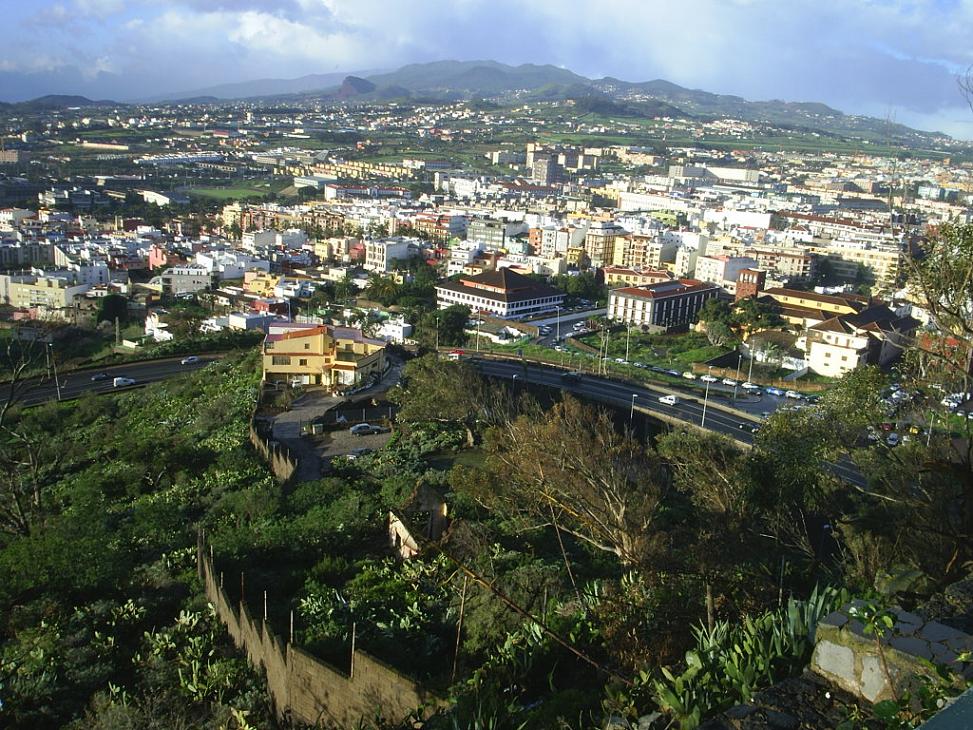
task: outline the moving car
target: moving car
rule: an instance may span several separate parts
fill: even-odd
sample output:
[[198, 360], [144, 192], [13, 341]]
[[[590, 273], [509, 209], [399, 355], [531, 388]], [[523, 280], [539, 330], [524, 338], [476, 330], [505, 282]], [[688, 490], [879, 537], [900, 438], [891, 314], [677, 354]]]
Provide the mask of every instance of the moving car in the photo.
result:
[[676, 405], [679, 401], [678, 397], [674, 395], [666, 395], [658, 398], [659, 403], [666, 405], [672, 406]]
[[349, 432], [353, 435], [359, 436], [383, 433], [386, 429], [380, 426], [366, 423], [362, 423], [351, 427]]
[[113, 387], [122, 387], [134, 385], [136, 382], [134, 379], [125, 377], [115, 377], [113, 380]]
[[90, 377], [90, 381], [95, 382], [104, 381], [109, 379], [109, 375], [105, 372], [100, 372]]
[[199, 362], [200, 358], [194, 355], [191, 355], [186, 357], [181, 360], [181, 364], [184, 365], [193, 364]]

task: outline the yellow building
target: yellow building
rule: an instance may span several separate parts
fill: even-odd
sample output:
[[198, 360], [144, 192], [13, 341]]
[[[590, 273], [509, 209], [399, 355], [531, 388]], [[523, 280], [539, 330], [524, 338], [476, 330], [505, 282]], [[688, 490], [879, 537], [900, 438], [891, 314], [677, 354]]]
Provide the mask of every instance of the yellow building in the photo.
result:
[[854, 294], [825, 295], [812, 292], [781, 288], [771, 288], [762, 292], [761, 297], [768, 297], [780, 307], [779, 315], [786, 321], [803, 329], [840, 315], [858, 314], [869, 306], [868, 299]]
[[604, 268], [605, 283], [610, 289], [622, 286], [642, 286], [667, 281], [672, 278], [669, 272], [658, 270], [644, 270], [613, 266]]
[[243, 289], [247, 292], [262, 297], [269, 297], [274, 296], [275, 287], [280, 283], [281, 276], [262, 271], [247, 271], [244, 275]]
[[370, 377], [380, 377], [385, 368], [385, 341], [367, 338], [358, 329], [320, 325], [288, 323], [284, 325], [272, 325], [262, 347], [264, 381], [284, 381], [296, 384], [320, 385], [336, 390], [343, 390], [366, 381]]
[[0, 302], [18, 309], [32, 310], [37, 318], [48, 319], [66, 319], [70, 317], [78, 300], [90, 287], [86, 284], [74, 285], [62, 279], [50, 277], [24, 276], [5, 276], [0, 276]]

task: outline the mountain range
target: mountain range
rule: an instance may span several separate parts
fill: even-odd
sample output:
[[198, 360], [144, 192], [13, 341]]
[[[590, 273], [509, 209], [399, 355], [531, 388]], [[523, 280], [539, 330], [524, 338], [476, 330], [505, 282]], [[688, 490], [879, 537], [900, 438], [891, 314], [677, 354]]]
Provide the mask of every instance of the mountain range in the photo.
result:
[[[457, 100], [488, 100], [500, 104], [571, 100], [579, 114], [591, 113], [617, 117], [662, 117], [731, 118], [829, 134], [857, 136], [880, 142], [925, 146], [947, 137], [942, 133], [917, 131], [905, 126], [865, 116], [849, 115], [817, 102], [752, 101], [736, 96], [686, 88], [665, 80], [632, 82], [610, 77], [591, 79], [557, 66], [529, 64], [513, 66], [493, 61], [443, 61], [406, 65], [394, 71], [312, 74], [293, 79], [264, 79], [220, 85], [140, 100], [134, 103], [188, 102], [202, 104], [246, 99], [269, 104], [314, 101], [329, 103], [429, 102]], [[34, 112], [57, 107], [107, 105], [113, 102], [93, 102], [81, 96], [50, 96], [10, 106]]]

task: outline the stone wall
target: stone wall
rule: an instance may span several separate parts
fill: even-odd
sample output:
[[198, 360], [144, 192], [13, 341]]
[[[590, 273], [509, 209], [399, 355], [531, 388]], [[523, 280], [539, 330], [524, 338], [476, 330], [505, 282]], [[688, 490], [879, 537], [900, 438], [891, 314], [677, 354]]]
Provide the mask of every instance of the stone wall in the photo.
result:
[[859, 602], [829, 615], [819, 623], [811, 666], [813, 671], [845, 690], [872, 703], [897, 697], [905, 690], [914, 688], [923, 675], [929, 675], [932, 671], [928, 662], [947, 666], [956, 673], [973, 679], [973, 663], [959, 661], [958, 657], [964, 652], [973, 651], [973, 637], [936, 621], [927, 621], [914, 614], [903, 611], [894, 611], [895, 625], [879, 640], [865, 633], [863, 622], [855, 615], [863, 604]]
[[398, 672], [361, 650], [355, 650], [351, 657], [351, 671], [346, 673], [279, 639], [267, 623], [252, 616], [246, 603], [231, 601], [201, 540], [198, 547], [198, 569], [208, 599], [236, 645], [245, 651], [251, 664], [265, 671], [268, 689], [278, 716], [316, 727], [335, 728], [359, 728], [379, 717], [398, 724], [422, 707], [427, 711], [440, 706], [441, 701], [410, 678]]
[[249, 437], [252, 445], [268, 464], [275, 477], [282, 483], [291, 479], [298, 466], [298, 460], [288, 447], [261, 434], [255, 426], [252, 419], [249, 429]]

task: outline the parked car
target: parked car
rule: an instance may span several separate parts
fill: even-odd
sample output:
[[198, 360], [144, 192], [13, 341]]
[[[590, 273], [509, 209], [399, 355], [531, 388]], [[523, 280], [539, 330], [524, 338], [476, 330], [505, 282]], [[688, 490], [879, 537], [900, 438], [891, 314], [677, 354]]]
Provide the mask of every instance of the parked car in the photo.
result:
[[751, 382], [747, 381], [742, 384], [741, 387], [746, 390], [759, 390], [759, 386]]
[[898, 434], [894, 433], [889, 433], [886, 439], [887, 446], [894, 447], [900, 444], [900, 440]]
[[788, 390], [784, 393], [784, 397], [796, 400], [800, 400], [803, 398], [802, 394], [796, 391]]
[[665, 372], [668, 372], [666, 373], [675, 377], [679, 377], [683, 374], [681, 372], [673, 369], [674, 370], [669, 370]]
[[184, 365], [193, 364], [199, 362], [200, 358], [195, 355], [191, 355], [186, 357], [181, 360], [181, 364]]
[[765, 387], [765, 392], [771, 395], [778, 396], [782, 396], [786, 393], [782, 389], [775, 387]]
[[365, 447], [354, 449], [345, 456], [350, 460], [355, 460], [362, 456], [372, 453], [373, 451], [372, 449]]
[[105, 372], [100, 372], [90, 377], [90, 381], [95, 382], [104, 381], [109, 379], [109, 375]]
[[738, 382], [735, 380], [731, 378], [723, 378], [722, 382], [724, 385], [731, 386], [737, 386]]
[[691, 372], [687, 371], [683, 373], [682, 372], [682, 377], [688, 380], [694, 380], [696, 379], [696, 375]]
[[659, 403], [666, 405], [672, 406], [676, 405], [679, 401], [678, 397], [674, 395], [666, 395], [658, 398]]
[[702, 375], [699, 379], [704, 382], [709, 383], [714, 383], [718, 381], [716, 377], [706, 374], [708, 375]]
[[361, 423], [351, 427], [349, 432], [353, 435], [358, 436], [377, 434], [384, 432], [384, 428], [380, 426], [366, 423]]
[[134, 385], [136, 382], [134, 379], [125, 377], [115, 377], [113, 380], [113, 387], [122, 387]]

